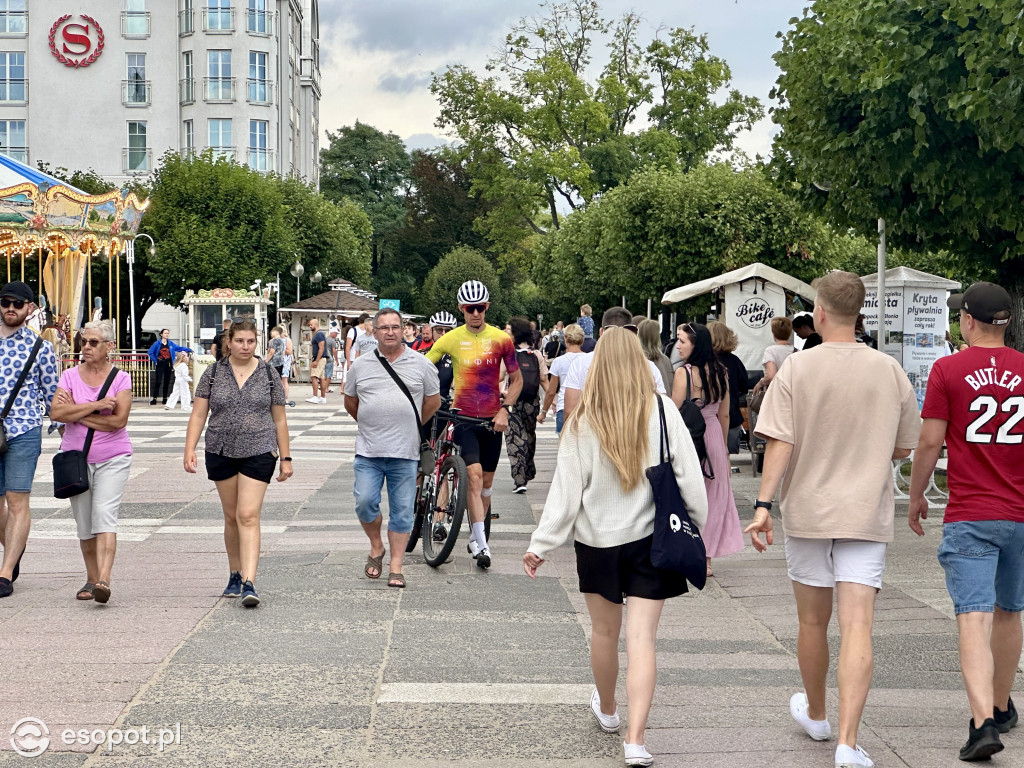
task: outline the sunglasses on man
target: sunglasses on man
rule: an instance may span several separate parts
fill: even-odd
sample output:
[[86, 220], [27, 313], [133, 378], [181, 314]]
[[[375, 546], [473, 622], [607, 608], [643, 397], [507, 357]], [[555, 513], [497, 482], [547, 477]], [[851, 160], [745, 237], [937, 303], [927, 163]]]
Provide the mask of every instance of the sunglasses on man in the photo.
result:
[[483, 314], [487, 308], [487, 304], [477, 304], [473, 305], [469, 305], [465, 306], [464, 311], [469, 314]]
[[7, 298], [2, 298], [0, 301], [0, 307], [7, 309], [12, 307], [17, 310], [20, 310], [24, 308], [27, 302], [23, 300], [19, 300]]

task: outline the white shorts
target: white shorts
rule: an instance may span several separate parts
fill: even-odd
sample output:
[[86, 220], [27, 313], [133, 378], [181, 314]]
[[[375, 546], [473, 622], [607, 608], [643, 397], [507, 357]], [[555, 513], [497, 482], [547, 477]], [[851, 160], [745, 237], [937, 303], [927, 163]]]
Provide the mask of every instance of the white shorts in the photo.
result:
[[88, 540], [94, 538], [97, 533], [117, 533], [118, 516], [125, 486], [129, 478], [132, 459], [132, 454], [117, 456], [105, 462], [87, 464], [90, 486], [89, 490], [71, 498], [71, 509], [77, 525], [77, 532], [79, 540]]
[[837, 582], [852, 582], [881, 589], [883, 581], [887, 543], [849, 539], [816, 539], [791, 537], [787, 535], [784, 540], [788, 574], [791, 580], [804, 585], [815, 587], [834, 588]]

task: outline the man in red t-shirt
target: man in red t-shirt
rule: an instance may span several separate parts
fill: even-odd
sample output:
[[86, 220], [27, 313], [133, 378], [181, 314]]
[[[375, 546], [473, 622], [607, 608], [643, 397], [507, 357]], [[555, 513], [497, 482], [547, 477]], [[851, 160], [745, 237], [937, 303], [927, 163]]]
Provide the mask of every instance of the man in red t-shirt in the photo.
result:
[[947, 301], [949, 308], [960, 311], [961, 331], [970, 348], [939, 360], [932, 366], [922, 413], [924, 423], [913, 463], [909, 524], [914, 533], [925, 535], [919, 519], [928, 517], [928, 503], [924, 495], [944, 441], [948, 449], [948, 502], [938, 554], [957, 616], [962, 671], [973, 717], [969, 727], [969, 739], [959, 753], [962, 761], [984, 760], [1004, 748], [999, 737], [1017, 724], [1017, 714], [1010, 695], [1021, 654], [1024, 601], [1024, 355], [1004, 345], [1004, 335], [1010, 320], [1012, 304], [1008, 292], [993, 283], [977, 283]]

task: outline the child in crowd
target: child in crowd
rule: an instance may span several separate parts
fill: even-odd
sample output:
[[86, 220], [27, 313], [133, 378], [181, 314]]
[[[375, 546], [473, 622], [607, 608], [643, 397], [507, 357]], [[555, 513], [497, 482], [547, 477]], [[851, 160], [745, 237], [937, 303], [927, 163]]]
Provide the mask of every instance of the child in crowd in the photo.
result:
[[191, 380], [188, 363], [189, 356], [186, 352], [178, 351], [174, 365], [174, 386], [165, 408], [167, 410], [173, 409], [180, 399], [183, 411], [187, 413], [191, 411], [191, 399], [190, 384]]

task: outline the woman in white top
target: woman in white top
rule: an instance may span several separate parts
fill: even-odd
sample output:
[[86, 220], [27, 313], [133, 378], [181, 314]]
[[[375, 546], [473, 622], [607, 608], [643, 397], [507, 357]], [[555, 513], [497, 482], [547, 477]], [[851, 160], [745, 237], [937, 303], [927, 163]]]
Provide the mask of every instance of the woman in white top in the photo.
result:
[[538, 417], [538, 422], [543, 423], [554, 402], [555, 407], [556, 421], [556, 433], [560, 434], [563, 427], [565, 389], [561, 384], [575, 358], [583, 353], [581, 347], [585, 337], [582, 329], [579, 325], [574, 323], [566, 327], [563, 332], [566, 349], [564, 354], [555, 358], [550, 365], [547, 391], [541, 411]]
[[[653, 380], [637, 336], [625, 329], [610, 326], [604, 330], [578, 404], [567, 419], [559, 447], [556, 469], [540, 523], [533, 534], [523, 567], [533, 579], [550, 551], [574, 537], [578, 575], [592, 623], [591, 661], [596, 687], [591, 700], [591, 709], [603, 730], [616, 733], [620, 723], [614, 694], [618, 673], [618, 642], [622, 621], [623, 595], [630, 596], [626, 620], [628, 668], [627, 689], [630, 717], [625, 747], [626, 765], [645, 766], [654, 762], [644, 745], [644, 735], [656, 680], [655, 642], [664, 600], [687, 592], [683, 576], [653, 568], [650, 558], [655, 513], [653, 493], [644, 473], [659, 457], [660, 422]], [[702, 530], [707, 519], [707, 501], [702, 474], [690, 436], [671, 400], [663, 397], [669, 442], [677, 481], [693, 522]]]

